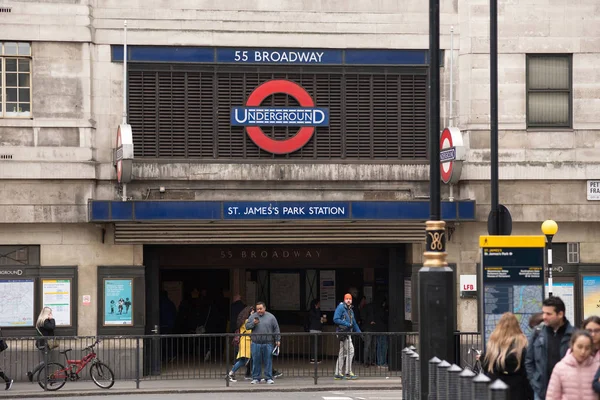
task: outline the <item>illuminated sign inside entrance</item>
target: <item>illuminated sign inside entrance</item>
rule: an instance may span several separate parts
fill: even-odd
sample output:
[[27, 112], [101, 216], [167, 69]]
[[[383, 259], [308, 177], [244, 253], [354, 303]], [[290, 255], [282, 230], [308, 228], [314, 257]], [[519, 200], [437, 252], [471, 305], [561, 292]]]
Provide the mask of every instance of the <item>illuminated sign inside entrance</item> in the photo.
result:
[[[264, 83], [259, 86], [250, 94], [245, 107], [234, 107], [231, 111], [231, 124], [235, 126], [245, 126], [250, 139], [260, 148], [274, 154], [287, 154], [299, 150], [311, 139], [317, 126], [329, 126], [329, 112], [327, 108], [317, 108], [310, 94], [306, 90], [294, 82], [287, 80], [273, 80]], [[260, 126], [295, 126], [300, 127], [296, 135], [284, 140], [272, 139], [265, 134]], [[277, 93], [286, 94], [296, 99], [301, 107], [261, 107], [261, 103], [268, 97]]]

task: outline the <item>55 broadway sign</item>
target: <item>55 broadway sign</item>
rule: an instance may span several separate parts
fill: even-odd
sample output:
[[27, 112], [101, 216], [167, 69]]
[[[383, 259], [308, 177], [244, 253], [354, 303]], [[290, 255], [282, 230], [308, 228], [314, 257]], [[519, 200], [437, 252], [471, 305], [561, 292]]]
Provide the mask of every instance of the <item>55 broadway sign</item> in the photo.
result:
[[[261, 149], [274, 154], [287, 154], [298, 150], [308, 143], [314, 134], [316, 126], [329, 126], [329, 109], [316, 107], [309, 93], [297, 83], [287, 80], [270, 80], [257, 87], [249, 96], [245, 106], [235, 107], [231, 109], [231, 125], [236, 126], [245, 126], [250, 139]], [[286, 94], [296, 99], [301, 107], [261, 107], [262, 102], [268, 97], [277, 93]], [[282, 140], [275, 140], [266, 135], [261, 127], [272, 127], [274, 126], [288, 126], [299, 127], [298, 132], [292, 137]]]

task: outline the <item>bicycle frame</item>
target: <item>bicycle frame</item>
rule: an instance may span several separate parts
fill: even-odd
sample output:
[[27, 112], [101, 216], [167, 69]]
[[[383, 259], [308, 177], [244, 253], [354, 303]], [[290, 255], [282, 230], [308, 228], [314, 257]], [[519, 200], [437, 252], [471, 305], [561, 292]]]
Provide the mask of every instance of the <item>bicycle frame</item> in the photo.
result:
[[[72, 373], [79, 374], [92, 360], [96, 359], [97, 355], [92, 349], [92, 351], [79, 360], [72, 359], [72, 360], [68, 359], [67, 354], [65, 354], [65, 359], [67, 364], [64, 369], [58, 371], [53, 375], [57, 378], [69, 378]], [[73, 365], [77, 366], [77, 370], [73, 372]], [[62, 375], [63, 371], [66, 375]]]

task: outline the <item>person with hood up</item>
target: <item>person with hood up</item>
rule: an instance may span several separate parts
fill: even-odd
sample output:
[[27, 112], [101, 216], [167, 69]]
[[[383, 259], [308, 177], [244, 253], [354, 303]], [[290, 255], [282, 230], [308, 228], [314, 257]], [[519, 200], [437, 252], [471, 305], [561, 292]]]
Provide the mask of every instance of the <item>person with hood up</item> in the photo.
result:
[[[340, 348], [334, 376], [335, 380], [344, 379], [355, 379], [359, 378], [352, 372], [352, 363], [354, 355], [354, 348], [350, 332], [361, 332], [355, 317], [352, 306], [352, 295], [348, 293], [344, 296], [344, 301], [339, 304], [335, 311], [333, 321], [336, 326], [337, 336], [340, 342]], [[345, 374], [343, 368], [345, 364]]]

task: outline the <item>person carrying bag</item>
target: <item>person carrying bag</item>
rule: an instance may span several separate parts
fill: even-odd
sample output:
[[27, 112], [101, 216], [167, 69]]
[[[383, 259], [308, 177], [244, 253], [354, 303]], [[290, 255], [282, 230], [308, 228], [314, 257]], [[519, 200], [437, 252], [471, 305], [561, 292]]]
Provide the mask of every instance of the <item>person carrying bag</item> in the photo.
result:
[[[38, 317], [36, 324], [36, 329], [39, 335], [43, 337], [53, 337], [56, 324], [51, 308], [48, 307], [44, 307]], [[32, 371], [28, 371], [27, 375], [30, 382], [33, 382], [34, 375], [40, 371], [44, 367], [47, 354], [52, 350], [58, 347], [58, 342], [53, 339], [43, 339], [37, 339], [35, 344], [37, 349], [39, 350], [42, 356], [42, 360]]]

